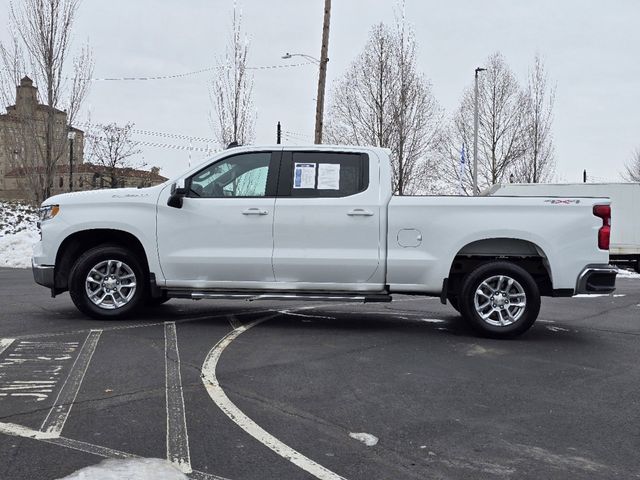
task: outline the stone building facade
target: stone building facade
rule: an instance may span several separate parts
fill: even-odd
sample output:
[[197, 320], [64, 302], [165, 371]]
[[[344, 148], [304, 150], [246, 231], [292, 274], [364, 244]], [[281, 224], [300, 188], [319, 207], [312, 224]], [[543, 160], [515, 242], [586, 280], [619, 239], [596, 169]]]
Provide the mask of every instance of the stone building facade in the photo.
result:
[[[24, 77], [16, 89], [16, 104], [6, 107], [6, 114], [0, 115], [0, 200], [28, 200], [32, 198], [27, 175], [44, 175], [44, 163], [33, 159], [41, 158], [45, 143], [48, 116], [51, 111], [49, 107], [38, 102], [37, 88], [29, 77]], [[153, 168], [149, 171], [127, 168], [119, 168], [113, 171], [105, 167], [84, 162], [84, 132], [67, 124], [67, 112], [52, 108], [54, 121], [54, 150], [58, 160], [52, 173], [53, 179], [51, 195], [72, 191], [119, 187], [131, 187], [152, 186], [163, 182], [167, 179], [159, 175], [159, 169]], [[73, 185], [70, 185], [70, 170], [71, 154], [73, 165]], [[74, 140], [69, 140], [70, 132]], [[112, 182], [112, 177], [118, 180]]]

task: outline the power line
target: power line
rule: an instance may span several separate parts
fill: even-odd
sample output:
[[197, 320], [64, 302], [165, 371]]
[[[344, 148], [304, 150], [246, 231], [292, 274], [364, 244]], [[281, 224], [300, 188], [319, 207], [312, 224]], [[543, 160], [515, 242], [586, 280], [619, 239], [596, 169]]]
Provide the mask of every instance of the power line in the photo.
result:
[[[182, 150], [198, 152], [209, 153], [214, 153], [222, 150], [221, 149], [215, 148], [211, 148], [195, 147], [191, 145], [180, 145], [152, 142], [140, 141], [136, 140], [133, 142], [137, 145], [178, 150]], [[86, 137], [97, 139], [101, 139], [108, 140], [108, 137], [97, 135], [92, 135], [90, 134]]]
[[307, 142], [312, 142], [312, 140], [307, 138], [307, 139], [299, 137], [293, 136], [290, 134], [283, 132], [283, 136], [285, 140], [290, 141], [296, 143]]
[[[194, 136], [183, 134], [172, 133], [138, 129], [131, 129], [130, 132], [136, 134], [150, 136], [155, 136], [165, 138], [170, 138], [174, 139], [187, 140], [204, 143], [218, 143], [215, 139], [211, 138]], [[93, 124], [84, 122], [86, 123], [77, 123], [76, 125], [89, 128], [97, 126], [99, 124]]]
[[[224, 68], [227, 67], [211, 66], [202, 69], [183, 73], [157, 76], [105, 77], [94, 78], [86, 79], [93, 82], [110, 81], [146, 81], [165, 80], [181, 78], [192, 76]], [[245, 68], [248, 70], [267, 70], [298, 67], [313, 64], [315, 62], [308, 61], [294, 64], [283, 64], [259, 66], [251, 66]]]
[[283, 132], [288, 134], [291, 136], [296, 136], [302, 138], [314, 139], [312, 135], [302, 133], [294, 132], [286, 130], [282, 130]]

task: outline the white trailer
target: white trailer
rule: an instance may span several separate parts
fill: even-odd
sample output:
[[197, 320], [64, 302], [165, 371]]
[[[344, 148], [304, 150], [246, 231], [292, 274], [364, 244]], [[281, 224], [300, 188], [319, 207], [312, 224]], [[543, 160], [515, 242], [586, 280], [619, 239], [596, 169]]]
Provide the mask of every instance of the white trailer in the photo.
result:
[[572, 184], [503, 184], [495, 185], [485, 193], [491, 196], [519, 196], [568, 197], [610, 197], [612, 204], [610, 259], [612, 263], [622, 266], [633, 266], [640, 274], [640, 183], [574, 183]]

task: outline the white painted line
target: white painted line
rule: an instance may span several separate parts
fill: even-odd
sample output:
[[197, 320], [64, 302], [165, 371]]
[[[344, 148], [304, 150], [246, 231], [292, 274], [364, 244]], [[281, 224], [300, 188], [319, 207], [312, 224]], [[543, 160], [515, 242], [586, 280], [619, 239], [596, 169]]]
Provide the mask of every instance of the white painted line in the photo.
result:
[[0, 433], [13, 436], [17, 436], [26, 438], [41, 439], [50, 438], [55, 435], [43, 432], [19, 425], [11, 423], [4, 422], [0, 422]]
[[277, 312], [284, 315], [303, 317], [308, 318], [330, 319], [335, 321], [336, 317], [329, 316], [313, 315], [306, 314], [296, 313], [290, 310], [281, 310]]
[[215, 345], [207, 355], [202, 368], [202, 374], [203, 382], [208, 393], [216, 405], [234, 422], [247, 433], [279, 455], [319, 479], [324, 480], [344, 480], [344, 478], [310, 459], [282, 442], [264, 430], [240, 410], [227, 396], [219, 384], [216, 375], [216, 367], [222, 352], [241, 334], [254, 326], [277, 316], [279, 314], [275, 314], [239, 327], [228, 334]]
[[422, 318], [418, 321], [429, 323], [445, 323], [446, 321], [442, 319], [424, 318]]
[[627, 294], [612, 294], [614, 295], [608, 294], [577, 294], [579, 295], [574, 295], [573, 298], [590, 298], [609, 297], [618, 298], [627, 296], [625, 295]]
[[116, 458], [120, 459], [133, 458], [138, 458], [138, 456], [106, 447], [96, 445], [81, 441], [71, 439], [64, 437], [57, 437], [55, 438], [43, 438], [42, 440], [48, 443], [59, 445], [72, 449], [106, 458]]
[[[20, 425], [0, 422], [0, 433], [8, 435], [34, 439], [83, 452], [107, 458], [116, 458], [120, 459], [133, 458], [142, 458], [137, 455], [93, 444], [64, 437], [59, 437], [26, 427]], [[195, 470], [188, 475], [195, 480], [228, 480], [230, 479]]]
[[78, 349], [78, 342], [36, 342], [16, 341], [13, 345], [10, 353], [0, 360], [0, 397], [19, 397], [23, 399], [41, 402], [48, 399], [58, 381], [58, 377], [65, 365], [71, 362], [72, 354]]
[[570, 330], [565, 328], [554, 326], [547, 326], [546, 329], [550, 331], [557, 332], [569, 332]]
[[101, 334], [102, 330], [91, 330], [79, 352], [66, 380], [61, 389], [52, 408], [43, 422], [40, 431], [52, 434], [59, 437], [63, 428], [77, 395]]
[[[68, 335], [88, 333], [92, 329], [79, 329], [70, 331], [51, 333], [41, 333], [21, 335], [17, 335], [15, 339], [29, 339], [45, 337], [70, 336]], [[158, 322], [145, 323], [129, 325], [121, 325], [102, 328], [101, 331], [113, 331], [149, 327], [163, 325], [167, 322], [162, 321]], [[195, 317], [186, 317], [175, 320], [176, 325], [177, 324], [200, 321], [203, 320], [209, 320], [224, 317], [229, 314], [208, 315], [204, 315]], [[239, 312], [234, 315], [252, 315], [271, 312], [274, 310], [272, 309], [265, 309], [261, 310], [248, 310]]]
[[192, 473], [190, 458], [189, 443], [186, 422], [184, 400], [180, 368], [180, 362], [175, 322], [167, 322], [164, 329], [165, 337], [165, 363], [166, 385], [166, 404], [167, 420], [166, 437], [167, 459], [183, 473]]
[[1, 354], [13, 343], [15, 339], [13, 338], [0, 338], [0, 354]]

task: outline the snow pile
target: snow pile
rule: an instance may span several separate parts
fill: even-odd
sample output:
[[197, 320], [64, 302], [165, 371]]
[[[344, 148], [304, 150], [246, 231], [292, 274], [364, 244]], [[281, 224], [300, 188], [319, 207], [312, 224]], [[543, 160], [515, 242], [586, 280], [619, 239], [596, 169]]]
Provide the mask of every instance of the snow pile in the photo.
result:
[[0, 202], [0, 237], [10, 234], [14, 234], [29, 229], [35, 230], [38, 217], [38, 213], [36, 208], [32, 206], [19, 203], [5, 202]]
[[0, 267], [27, 268], [31, 266], [32, 247], [39, 239], [39, 235], [36, 224], [38, 216], [37, 209], [28, 205], [16, 203], [0, 202]]
[[166, 460], [150, 458], [143, 458], [139, 459], [127, 459], [123, 460], [111, 459], [107, 459], [96, 465], [84, 468], [59, 480], [173, 480], [186, 480], [189, 478], [179, 471]]
[[617, 278], [627, 278], [640, 279], [640, 273], [638, 273], [632, 270], [630, 270], [619, 268], [618, 271]]
[[375, 436], [368, 433], [360, 432], [362, 433], [357, 433], [351, 432], [348, 436], [364, 443], [367, 446], [374, 446], [378, 443], [379, 439]]

